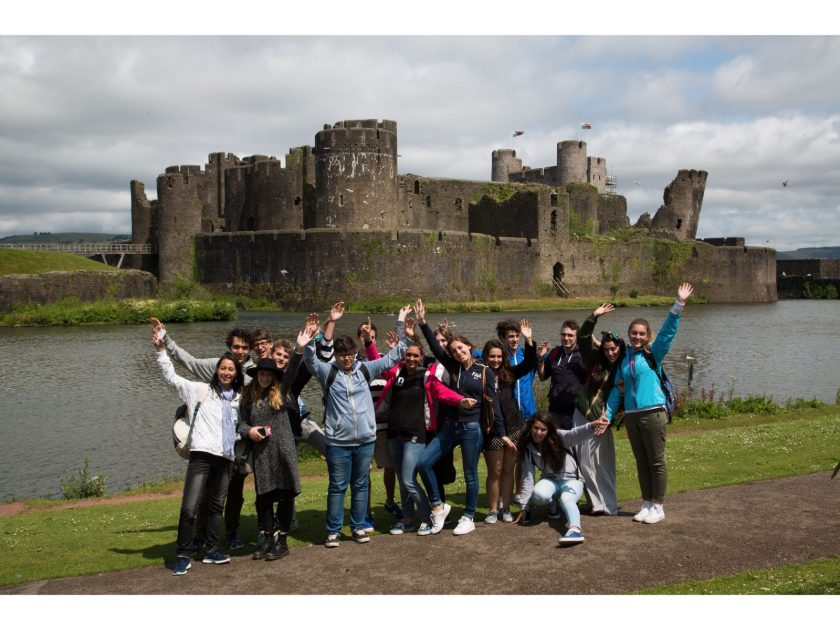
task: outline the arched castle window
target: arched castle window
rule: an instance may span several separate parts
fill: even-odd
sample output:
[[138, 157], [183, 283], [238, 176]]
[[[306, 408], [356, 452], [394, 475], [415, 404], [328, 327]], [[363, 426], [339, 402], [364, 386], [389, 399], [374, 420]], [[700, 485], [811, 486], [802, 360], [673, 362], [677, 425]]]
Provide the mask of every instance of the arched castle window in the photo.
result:
[[680, 229], [682, 224], [682, 220], [683, 219], [679, 218], [676, 223], [676, 229]]
[[550, 217], [550, 231], [552, 235], [556, 235], [557, 231], [557, 210], [552, 210]]
[[426, 203], [427, 207], [431, 208], [431, 197], [432, 196], [428, 195], [426, 197]]
[[454, 203], [454, 207], [456, 211], [461, 212], [463, 208], [462, 207], [462, 198], [456, 198]]
[[551, 206], [557, 206], [558, 198], [558, 196], [556, 192], [552, 192], [550, 195], [550, 202]]
[[414, 183], [414, 193], [416, 194], [420, 194], [420, 182], [417, 180], [415, 180]]

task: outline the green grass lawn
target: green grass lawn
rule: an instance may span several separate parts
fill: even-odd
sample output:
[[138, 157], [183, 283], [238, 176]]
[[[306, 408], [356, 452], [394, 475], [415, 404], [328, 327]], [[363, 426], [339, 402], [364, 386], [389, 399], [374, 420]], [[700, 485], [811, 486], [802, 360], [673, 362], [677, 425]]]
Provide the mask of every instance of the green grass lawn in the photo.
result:
[[87, 258], [77, 254], [57, 252], [24, 250], [0, 248], [0, 275], [19, 274], [36, 274], [54, 271], [72, 271], [85, 270], [119, 272], [116, 268]]
[[[177, 493], [170, 497], [123, 504], [106, 504], [62, 510], [46, 510], [0, 518], [0, 584], [4, 585], [56, 577], [94, 573], [163, 563], [174, 556], [180, 497]], [[691, 419], [675, 421], [668, 438], [669, 493], [730, 484], [831, 470], [840, 456], [840, 407], [832, 405], [820, 409], [786, 410], [774, 416], [732, 416], [695, 426]], [[690, 592], [676, 589], [700, 589], [692, 592], [736, 593], [747, 592], [838, 592], [838, 559], [831, 559], [818, 563], [670, 587], [659, 592]], [[299, 529], [288, 537], [291, 546], [323, 543], [327, 480], [325, 463], [316, 459], [301, 462], [303, 492], [297, 499]], [[616, 439], [619, 500], [639, 498], [635, 467], [623, 429]], [[374, 510], [379, 532], [387, 531], [392, 519], [383, 509], [384, 491], [380, 472], [374, 472], [372, 485]], [[253, 542], [257, 529], [253, 489], [248, 489], [245, 496], [240, 533], [247, 542]], [[465, 488], [460, 471], [458, 480], [448, 487], [448, 500], [457, 508], [463, 506]], [[144, 492], [178, 490], [181, 481], [171, 480], [138, 489]], [[63, 502], [40, 499], [29, 504], [44, 509]], [[486, 499], [480, 495], [477, 519], [486, 516]], [[246, 548], [233, 555], [248, 555], [253, 548]], [[482, 461], [480, 475], [485, 478]]]

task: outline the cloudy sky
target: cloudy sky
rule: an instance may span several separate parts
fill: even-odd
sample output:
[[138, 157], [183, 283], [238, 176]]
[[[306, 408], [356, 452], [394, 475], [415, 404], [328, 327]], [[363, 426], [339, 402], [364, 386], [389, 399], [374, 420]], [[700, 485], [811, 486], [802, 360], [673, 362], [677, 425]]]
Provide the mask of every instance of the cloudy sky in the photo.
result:
[[[355, 118], [395, 119], [399, 124], [399, 173], [489, 181], [491, 150], [510, 146], [531, 167], [554, 165], [557, 141], [582, 137], [588, 144], [589, 154], [604, 157], [628, 203], [631, 220], [661, 205], [663, 189], [683, 167], [709, 171], [698, 237], [733, 235], [783, 250], [809, 246], [840, 245], [840, 61], [840, 36], [555, 35], [459, 36], [361, 35], [203, 36], [40, 36], [5, 34], [0, 41], [0, 236], [46, 231], [130, 232], [129, 180], [140, 179], [153, 199], [157, 175], [172, 164], [204, 164], [212, 151], [284, 156], [290, 147], [314, 143], [314, 134], [326, 123]], [[387, 23], [379, 29], [356, 29], [368, 33], [412, 31]], [[579, 131], [581, 121], [592, 123], [591, 131]], [[512, 130], [526, 131], [514, 141]]]

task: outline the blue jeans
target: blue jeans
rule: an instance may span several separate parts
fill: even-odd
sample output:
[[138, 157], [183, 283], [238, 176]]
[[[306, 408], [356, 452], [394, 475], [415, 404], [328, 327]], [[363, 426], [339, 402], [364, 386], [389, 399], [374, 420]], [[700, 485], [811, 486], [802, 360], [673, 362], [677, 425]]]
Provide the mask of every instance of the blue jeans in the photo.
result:
[[370, 442], [362, 445], [350, 446], [326, 445], [326, 455], [329, 478], [326, 521], [326, 530], [330, 533], [339, 533], [343, 527], [344, 517], [344, 503], [347, 487], [350, 486], [351, 492], [350, 527], [354, 532], [364, 527], [364, 520], [366, 515], [369, 491], [369, 473], [375, 442]]
[[576, 527], [580, 530], [580, 514], [577, 504], [583, 493], [584, 483], [579, 480], [548, 479], [544, 478], [535, 484], [532, 497], [532, 503], [539, 505], [548, 504], [552, 499], [559, 496], [563, 509], [570, 527]]
[[429, 500], [433, 507], [443, 503], [439, 495], [437, 480], [433, 468], [436, 463], [444, 453], [451, 452], [457, 445], [461, 445], [464, 477], [466, 485], [466, 493], [464, 515], [470, 518], [474, 518], [479, 492], [478, 463], [483, 443], [483, 432], [479, 422], [462, 423], [458, 422], [447, 422], [427, 446], [418, 464], [418, 469], [423, 477], [426, 485], [431, 492]]
[[399, 481], [400, 489], [401, 504], [404, 515], [409, 518], [414, 517], [414, 506], [417, 505], [421, 520], [427, 521], [430, 510], [429, 503], [425, 493], [416, 480], [417, 464], [426, 449], [425, 443], [415, 443], [393, 439], [389, 439], [388, 444], [392, 463]]

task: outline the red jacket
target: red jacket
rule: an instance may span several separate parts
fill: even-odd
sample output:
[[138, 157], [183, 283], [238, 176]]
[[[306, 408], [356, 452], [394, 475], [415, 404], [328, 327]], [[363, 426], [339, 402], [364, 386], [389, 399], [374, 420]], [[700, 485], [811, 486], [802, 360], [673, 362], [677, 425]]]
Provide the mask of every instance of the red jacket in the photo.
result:
[[[424, 376], [424, 386], [426, 395], [425, 414], [427, 430], [437, 430], [436, 411], [435, 400], [456, 407], [464, 397], [442, 383], [436, 373], [437, 368], [442, 368], [439, 363], [433, 363], [426, 370]], [[387, 381], [376, 406], [377, 411], [386, 399], [400, 369], [406, 365], [402, 361], [382, 374], [382, 378]]]

